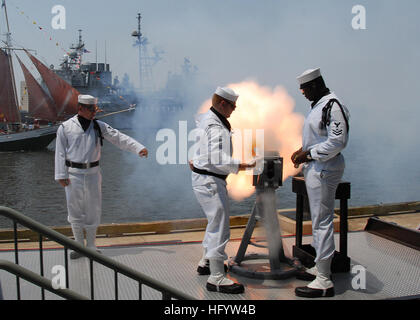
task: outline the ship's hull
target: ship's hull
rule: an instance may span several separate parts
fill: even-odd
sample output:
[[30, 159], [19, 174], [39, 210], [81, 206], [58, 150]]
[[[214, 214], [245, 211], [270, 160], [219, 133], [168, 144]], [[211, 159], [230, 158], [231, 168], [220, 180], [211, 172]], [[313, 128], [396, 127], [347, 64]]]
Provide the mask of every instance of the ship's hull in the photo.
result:
[[0, 135], [0, 152], [21, 151], [33, 151], [45, 149], [55, 138], [58, 127], [58, 125], [22, 132], [4, 135]]

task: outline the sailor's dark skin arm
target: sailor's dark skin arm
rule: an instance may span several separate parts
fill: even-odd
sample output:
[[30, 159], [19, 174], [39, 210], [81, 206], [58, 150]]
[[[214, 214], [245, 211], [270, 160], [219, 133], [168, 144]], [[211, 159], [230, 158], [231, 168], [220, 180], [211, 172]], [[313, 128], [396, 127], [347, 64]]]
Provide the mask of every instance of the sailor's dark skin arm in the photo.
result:
[[296, 158], [299, 153], [301, 153], [302, 149], [302, 146], [301, 148], [293, 153], [291, 157], [292, 162], [295, 163]]

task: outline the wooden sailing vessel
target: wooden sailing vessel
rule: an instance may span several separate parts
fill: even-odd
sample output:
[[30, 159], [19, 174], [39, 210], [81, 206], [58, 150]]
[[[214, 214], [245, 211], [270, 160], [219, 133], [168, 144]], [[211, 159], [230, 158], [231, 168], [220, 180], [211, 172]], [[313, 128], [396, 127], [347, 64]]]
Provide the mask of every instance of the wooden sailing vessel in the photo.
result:
[[[18, 49], [11, 46], [9, 25], [7, 18], [6, 4], [3, 2], [2, 7], [5, 13], [7, 28], [7, 38], [4, 47], [0, 48], [0, 98], [0, 151], [38, 150], [46, 148], [51, 142], [55, 138], [59, 123], [77, 113], [77, 99], [79, 92], [62, 79], [25, 49]], [[37, 126], [37, 128], [29, 130], [27, 126], [21, 122], [21, 118], [18, 103], [13, 67], [12, 54], [14, 50], [24, 50], [39, 72], [48, 89], [50, 95], [45, 91], [18, 57], [17, 57], [25, 78], [29, 99], [29, 113], [31, 117], [41, 123], [46, 123], [49, 125], [43, 127]]]

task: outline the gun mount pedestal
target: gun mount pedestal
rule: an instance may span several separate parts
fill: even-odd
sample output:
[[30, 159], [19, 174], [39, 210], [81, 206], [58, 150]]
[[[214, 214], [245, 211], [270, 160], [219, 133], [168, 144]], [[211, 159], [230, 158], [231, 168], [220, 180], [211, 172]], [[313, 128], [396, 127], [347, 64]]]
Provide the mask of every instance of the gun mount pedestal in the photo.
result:
[[[229, 266], [229, 270], [240, 275], [252, 278], [267, 279], [285, 279], [295, 276], [302, 267], [298, 259], [290, 259], [285, 256], [283, 248], [279, 224], [277, 216], [275, 191], [282, 183], [282, 169], [283, 165], [282, 160], [277, 153], [265, 154], [264, 163], [264, 169], [262, 174], [254, 175], [254, 186], [256, 186], [256, 200], [237, 254], [230, 262]], [[267, 246], [251, 242], [252, 235], [257, 222], [261, 218], [266, 232], [266, 238]], [[249, 244], [258, 247], [268, 248], [268, 255], [257, 254], [245, 255]], [[269, 267], [270, 271], [265, 271], [258, 268], [261, 264], [254, 264], [250, 263], [246, 264], [242, 263], [243, 261], [260, 259], [269, 260]], [[267, 270], [266, 266], [263, 267]]]

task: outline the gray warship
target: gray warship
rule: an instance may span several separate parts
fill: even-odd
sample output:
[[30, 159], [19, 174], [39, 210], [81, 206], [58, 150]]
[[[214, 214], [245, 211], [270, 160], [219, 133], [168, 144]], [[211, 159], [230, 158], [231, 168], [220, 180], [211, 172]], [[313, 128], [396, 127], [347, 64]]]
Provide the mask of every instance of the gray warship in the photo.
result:
[[81, 94], [89, 94], [98, 97], [98, 105], [101, 111], [97, 113], [97, 118], [106, 117], [106, 122], [112, 126], [120, 129], [131, 128], [132, 115], [139, 102], [138, 97], [126, 74], [121, 83], [116, 75], [114, 79], [110, 68], [110, 64], [106, 62], [106, 57], [104, 62], [83, 62], [83, 55], [90, 52], [85, 48], [85, 44], [82, 38], [82, 30], [79, 30], [78, 42], [70, 46], [70, 50], [63, 58], [58, 68], [51, 64], [50, 69], [74, 88]]
[[154, 120], [151, 126], [161, 126], [172, 116], [184, 108], [183, 84], [187, 75], [191, 73], [193, 67], [186, 57], [182, 67], [183, 75], [169, 74], [166, 86], [160, 90], [155, 90], [153, 83], [152, 67], [160, 60], [163, 52], [154, 50], [154, 56], [150, 56], [148, 50], [149, 40], [141, 33], [141, 14], [137, 13], [137, 29], [130, 34], [134, 39], [133, 47], [138, 48], [139, 88], [134, 87], [126, 73], [120, 82], [118, 76], [113, 77], [110, 65], [106, 60], [106, 44], [105, 48], [105, 62], [84, 62], [83, 55], [91, 52], [86, 49], [82, 36], [82, 30], [78, 30], [79, 34], [77, 43], [70, 46], [70, 50], [64, 57], [57, 69], [51, 64], [50, 69], [61, 78], [82, 94], [88, 94], [98, 97], [101, 112], [97, 113], [97, 118], [105, 118], [107, 123], [118, 129], [129, 129], [133, 127], [134, 112], [139, 113], [142, 118], [147, 117]]

